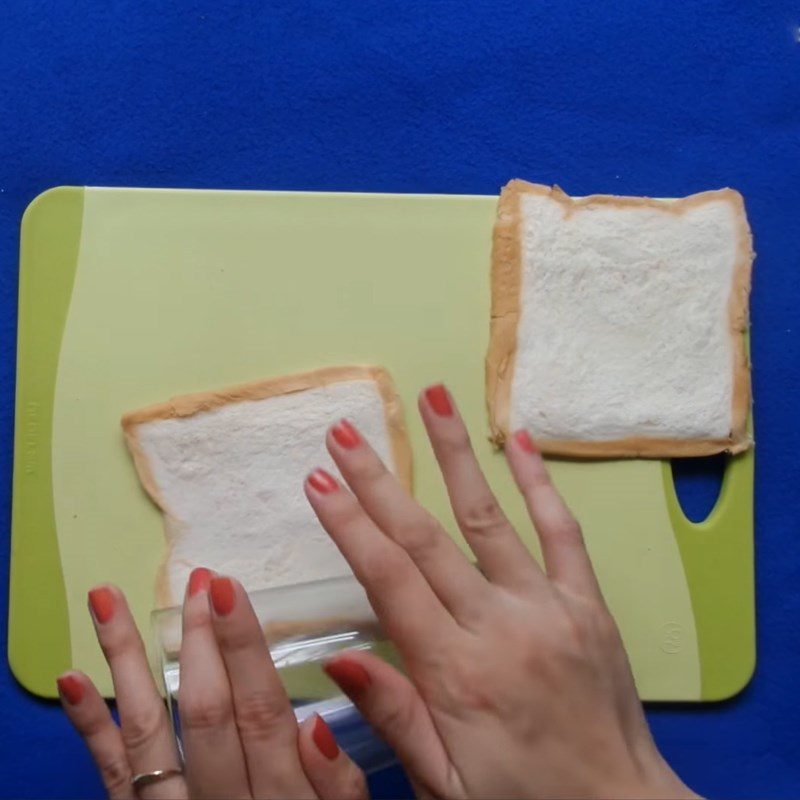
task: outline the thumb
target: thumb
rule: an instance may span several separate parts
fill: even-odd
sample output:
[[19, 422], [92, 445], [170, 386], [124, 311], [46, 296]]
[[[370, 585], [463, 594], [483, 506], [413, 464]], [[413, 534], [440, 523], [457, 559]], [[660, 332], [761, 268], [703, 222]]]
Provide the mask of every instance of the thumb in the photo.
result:
[[327, 662], [324, 667], [325, 672], [353, 702], [366, 720], [394, 751], [406, 770], [412, 783], [424, 793], [441, 797], [464, 796], [465, 792], [438, 733], [425, 702], [409, 679], [392, 666], [378, 657], [362, 651], [348, 651]]

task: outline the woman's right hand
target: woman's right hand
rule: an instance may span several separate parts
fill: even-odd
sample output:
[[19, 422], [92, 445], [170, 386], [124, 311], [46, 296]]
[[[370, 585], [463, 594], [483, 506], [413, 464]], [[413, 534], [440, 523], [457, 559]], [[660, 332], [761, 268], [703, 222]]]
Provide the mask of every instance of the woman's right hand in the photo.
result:
[[[506, 445], [506, 455], [541, 541], [545, 570], [532, 558], [498, 506], [480, 470], [453, 400], [443, 387], [431, 387], [420, 398], [420, 407], [459, 525], [479, 562], [476, 570], [438, 524], [408, 495], [350, 423], [338, 423], [328, 433], [328, 447], [351, 491], [319, 469], [306, 482], [306, 493], [318, 516], [364, 586], [382, 624], [404, 659], [407, 676], [367, 652], [346, 652], [327, 663], [326, 670], [397, 753], [420, 795], [451, 798], [572, 797], [694, 797], [664, 762], [650, 736], [618, 631], [603, 601], [578, 526], [551, 483], [540, 454], [526, 433], [518, 433]], [[180, 705], [186, 763], [183, 775], [165, 709], [150, 673], [144, 648], [123, 595], [113, 586], [98, 587], [89, 597], [98, 638], [111, 668], [122, 726], [118, 729], [99, 693], [84, 674], [72, 671], [58, 680], [64, 707], [95, 758], [112, 798], [258, 797], [366, 798], [364, 775], [337, 746], [322, 720], [309, 720], [298, 728], [246, 594], [236, 581], [195, 570], [185, 598]], [[131, 785], [132, 775], [166, 769], [171, 776], [140, 788]]]
[[478, 562], [476, 570], [436, 521], [410, 497], [350, 423], [341, 422], [329, 431], [327, 446], [351, 491], [320, 469], [310, 476], [305, 489], [315, 512], [365, 588], [376, 613], [404, 659], [407, 677], [374, 656], [361, 652], [346, 653], [327, 663], [327, 672], [352, 699], [376, 730], [393, 746], [418, 790], [424, 795], [449, 798], [574, 797], [695, 797], [662, 759], [650, 735], [618, 630], [603, 600], [578, 525], [551, 482], [540, 454], [527, 433], [519, 432], [505, 444], [508, 462], [540, 539], [545, 569], [532, 558], [498, 505], [475, 459], [465, 427], [447, 390], [437, 385], [420, 395], [420, 410], [446, 485], [456, 519]]

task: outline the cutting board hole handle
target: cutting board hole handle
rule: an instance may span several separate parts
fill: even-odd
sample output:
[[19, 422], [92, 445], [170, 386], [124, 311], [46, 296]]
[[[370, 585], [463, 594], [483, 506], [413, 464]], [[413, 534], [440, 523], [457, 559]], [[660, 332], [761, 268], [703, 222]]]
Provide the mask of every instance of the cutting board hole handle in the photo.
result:
[[675, 492], [682, 511], [689, 521], [696, 523], [702, 522], [710, 516], [719, 499], [724, 476], [730, 459], [726, 453], [707, 457], [672, 459], [671, 466]]

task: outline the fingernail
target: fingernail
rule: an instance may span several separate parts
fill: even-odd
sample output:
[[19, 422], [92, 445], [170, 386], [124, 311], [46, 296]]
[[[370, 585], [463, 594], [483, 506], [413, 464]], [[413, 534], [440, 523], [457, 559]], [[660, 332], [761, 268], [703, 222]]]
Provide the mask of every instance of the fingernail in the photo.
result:
[[347, 449], [352, 449], [359, 445], [361, 441], [361, 437], [353, 426], [348, 421], [343, 419], [332, 427], [332, 431], [335, 441], [341, 446]]
[[526, 430], [519, 430], [514, 433], [514, 438], [519, 446], [524, 450], [530, 454], [535, 454], [539, 453], [539, 450], [532, 438]]
[[424, 393], [428, 403], [432, 409], [438, 416], [447, 417], [453, 416], [453, 407], [448, 393], [443, 384], [437, 384], [426, 389]]
[[230, 578], [224, 577], [219, 578], [212, 578], [210, 582], [210, 589], [209, 591], [212, 605], [215, 612], [221, 616], [226, 616], [235, 608], [236, 599], [235, 588]]
[[339, 755], [339, 748], [332, 732], [328, 725], [319, 714], [316, 714], [314, 725], [312, 732], [312, 738], [317, 747], [324, 756], [329, 760], [333, 760]]
[[213, 576], [212, 571], [204, 567], [200, 567], [193, 570], [190, 575], [188, 585], [188, 591], [189, 597], [193, 597], [203, 591], [208, 591]]
[[364, 692], [372, 682], [366, 670], [356, 662], [343, 657], [324, 664], [323, 668], [327, 675], [350, 697], [356, 697]]
[[336, 479], [323, 469], [318, 468], [308, 475], [307, 479], [310, 486], [320, 493], [327, 494], [335, 491], [339, 488]]
[[84, 691], [83, 686], [79, 680], [74, 676], [69, 674], [59, 677], [56, 681], [59, 693], [62, 695], [69, 705], [75, 705], [80, 702], [83, 697]]
[[102, 624], [108, 622], [114, 614], [115, 606], [115, 599], [113, 594], [109, 588], [105, 587], [98, 587], [89, 591], [88, 596], [90, 606], [97, 622]]

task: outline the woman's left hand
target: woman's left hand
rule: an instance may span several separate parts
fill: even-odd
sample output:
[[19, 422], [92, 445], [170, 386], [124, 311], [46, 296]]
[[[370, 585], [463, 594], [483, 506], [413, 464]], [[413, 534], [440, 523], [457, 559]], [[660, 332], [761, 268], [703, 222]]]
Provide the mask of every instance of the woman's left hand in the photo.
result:
[[[179, 707], [185, 767], [183, 772], [166, 709], [153, 680], [142, 641], [122, 592], [112, 585], [99, 586], [89, 593], [89, 604], [99, 642], [111, 671], [121, 726], [115, 723], [103, 698], [85, 674], [70, 670], [58, 679], [59, 694], [67, 716], [86, 742], [110, 798], [221, 798], [279, 797], [360, 800], [368, 796], [364, 774], [338, 747], [324, 720], [314, 716], [298, 726], [247, 595], [237, 581], [199, 569], [192, 573], [184, 600]], [[136, 776], [166, 770], [170, 777], [132, 784]]]

